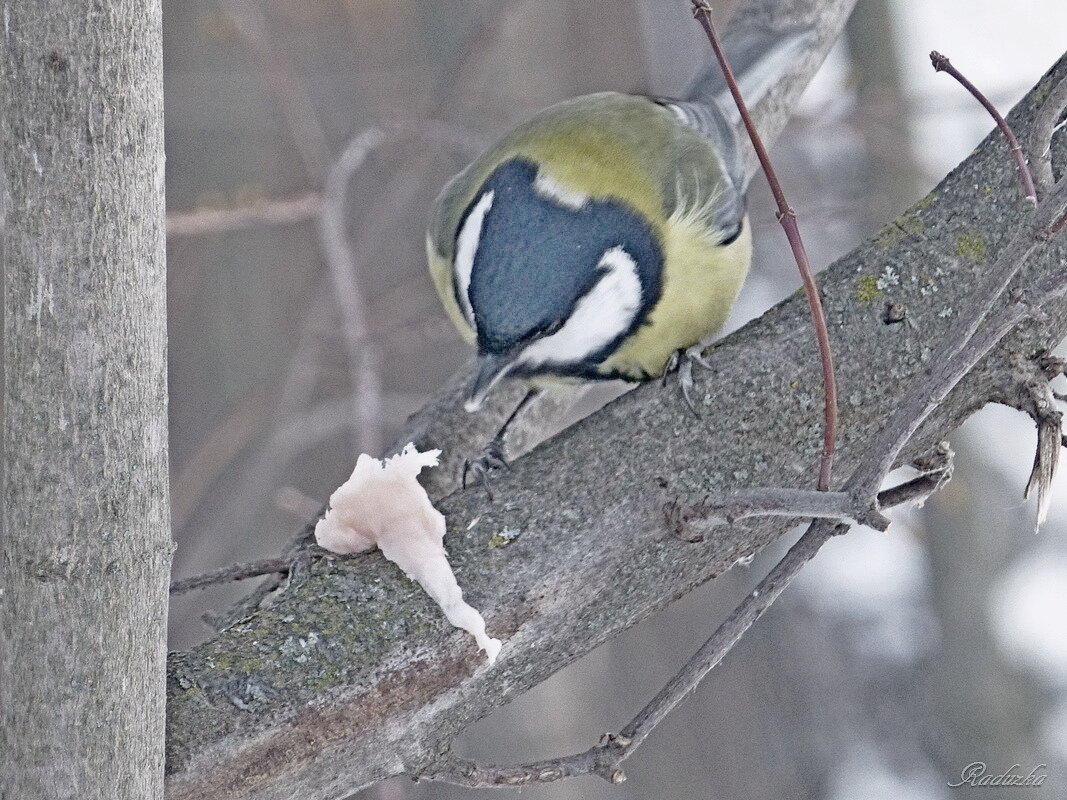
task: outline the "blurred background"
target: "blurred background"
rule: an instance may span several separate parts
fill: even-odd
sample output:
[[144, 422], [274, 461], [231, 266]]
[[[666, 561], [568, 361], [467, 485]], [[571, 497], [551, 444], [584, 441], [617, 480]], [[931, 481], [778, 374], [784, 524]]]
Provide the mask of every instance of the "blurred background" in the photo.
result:
[[[424, 265], [424, 218], [437, 189], [488, 142], [531, 112], [562, 98], [606, 88], [674, 95], [701, 62], [708, 47], [682, 0], [164, 0], [172, 477], [176, 579], [231, 562], [278, 555], [349, 471], [358, 452], [383, 453], [404, 422], [469, 355], [439, 308]], [[923, 508], [901, 513], [887, 535], [859, 530], [831, 543], [716, 671], [627, 764], [628, 782], [612, 787], [596, 778], [522, 790], [533, 800], [573, 798], [808, 798], [812, 800], [1067, 797], [1067, 484], [1060, 482], [1049, 523], [1034, 536], [1034, 506], [1021, 500], [1034, 449], [1034, 425], [1021, 414], [990, 407], [953, 436], [957, 478]], [[860, 0], [855, 17], [773, 153], [816, 264], [827, 265], [922, 196], [989, 131], [991, 121], [952, 80], [931, 70], [926, 53], [944, 51], [1003, 110], [1010, 108], [1067, 48], [1067, 7], [1062, 0], [1023, 0], [1011, 14], [999, 0]], [[629, 719], [767, 570], [779, 549], [708, 584], [470, 729], [456, 747], [462, 755], [502, 761], [528, 760], [579, 751]], [[799, 282], [760, 177], [750, 196], [758, 253], [733, 324], [742, 324], [794, 290]], [[252, 586], [248, 584], [176, 597], [171, 610], [171, 647], [185, 648], [211, 635], [209, 620]], [[948, 788], [976, 760], [996, 771], [1043, 766], [1044, 786], [1020, 790]], [[474, 792], [401, 778], [364, 791], [364, 798], [459, 798]]]

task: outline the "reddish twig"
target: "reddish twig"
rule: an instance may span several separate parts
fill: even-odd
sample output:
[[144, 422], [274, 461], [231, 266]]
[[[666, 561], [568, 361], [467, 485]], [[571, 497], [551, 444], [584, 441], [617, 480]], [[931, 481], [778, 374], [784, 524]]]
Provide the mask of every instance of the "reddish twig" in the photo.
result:
[[222, 583], [242, 580], [263, 575], [285, 573], [289, 571], [294, 561], [294, 557], [283, 557], [231, 565], [206, 573], [181, 580], [172, 582], [169, 590], [171, 595], [182, 594], [192, 590]]
[[936, 51], [931, 51], [930, 58], [933, 68], [939, 72], [944, 71], [958, 81], [991, 115], [1007, 141], [1018, 168], [1021, 186], [1025, 199], [1036, 204], [1037, 194], [1034, 182], [1025, 153], [1010, 127], [995, 107], [980, 90], [952, 65], [947, 57]]
[[778, 208], [777, 217], [785, 232], [800, 272], [817, 336], [825, 394], [823, 443], [817, 487], [820, 491], [829, 491], [836, 436], [837, 416], [836, 384], [828, 331], [821, 300], [799, 230], [795, 211], [790, 207], [772, 166], [768, 154], [752, 120], [711, 19], [710, 8], [704, 0], [693, 0], [693, 14], [704, 28], [766, 177]]

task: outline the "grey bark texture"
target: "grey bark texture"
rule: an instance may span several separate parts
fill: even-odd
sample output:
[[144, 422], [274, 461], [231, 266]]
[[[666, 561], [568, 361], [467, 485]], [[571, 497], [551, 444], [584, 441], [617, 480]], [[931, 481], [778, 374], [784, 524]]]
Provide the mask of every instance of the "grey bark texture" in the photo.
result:
[[[695, 420], [674, 386], [643, 385], [521, 459], [495, 480], [494, 502], [480, 488], [452, 494], [438, 504], [449, 521], [449, 554], [467, 598], [486, 614], [491, 634], [507, 640], [498, 664], [490, 668], [466, 635], [451, 628], [427, 596], [378, 554], [309, 560], [255, 613], [190, 652], [171, 654], [168, 693], [168, 797], [336, 799], [390, 775], [425, 771], [459, 730], [692, 588], [721, 574], [792, 527], [789, 519], [746, 520], [689, 543], [675, 535], [664, 509], [673, 501], [738, 487], [812, 487], [820, 448], [822, 393], [816, 348], [804, 297], [800, 291], [715, 347], [696, 396], [703, 418]], [[1008, 151], [996, 132], [919, 204], [820, 276], [836, 356], [842, 413], [835, 483], [841, 484], [868, 458], [867, 445], [882, 429], [908, 387], [927, 379], [951, 326], [969, 310], [972, 288], [1027, 216]], [[918, 431], [901, 458], [922, 454], [988, 401], [1017, 402], [1017, 362], [1051, 349], [1067, 333], [1067, 301], [1046, 304], [1041, 321], [1024, 324], [977, 366]], [[488, 417], [469, 418], [460, 409], [461, 375], [411, 426], [412, 437], [422, 446], [445, 446], [450, 467], [437, 470], [431, 492], [439, 497], [453, 487], [456, 460], [482, 443], [510, 402], [500, 397]], [[1015, 282], [1028, 287], [1063, 268], [1067, 250], [1062, 236], [1040, 247]], [[1036, 107], [1067, 69], [1064, 58], [1018, 107], [1010, 119], [1024, 136]], [[776, 133], [795, 97], [794, 86], [761, 109], [760, 122]], [[849, 4], [820, 4], [824, 45], [836, 37]], [[906, 322], [887, 325], [884, 312], [890, 302], [906, 310]], [[1063, 164], [1062, 140], [1052, 160]], [[510, 544], [492, 547], [500, 533]]]
[[11, 195], [5, 233], [3, 534], [0, 538], [0, 796], [5, 800], [157, 798], [163, 795], [166, 590], [171, 551], [168, 521], [163, 128], [160, 4], [155, 0], [107, 0], [100, 2], [2, 0], [2, 158]]

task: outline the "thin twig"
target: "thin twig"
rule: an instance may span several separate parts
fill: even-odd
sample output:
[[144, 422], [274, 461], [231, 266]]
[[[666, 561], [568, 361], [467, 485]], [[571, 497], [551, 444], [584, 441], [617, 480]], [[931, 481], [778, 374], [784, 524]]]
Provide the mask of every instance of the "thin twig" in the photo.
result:
[[336, 300], [341, 313], [347, 353], [351, 367], [353, 415], [356, 437], [355, 450], [365, 452], [377, 452], [380, 408], [381, 379], [379, 374], [380, 358], [377, 347], [369, 341], [367, 301], [360, 282], [361, 274], [356, 257], [348, 241], [346, 204], [347, 190], [353, 174], [360, 168], [372, 151], [386, 140], [386, 132], [379, 128], [368, 128], [352, 138], [328, 172], [325, 185], [319, 233], [322, 251], [330, 270]]
[[706, 495], [695, 501], [683, 504], [679, 501], [672, 502], [664, 509], [668, 519], [679, 534], [681, 529], [699, 523], [703, 530], [731, 524], [746, 518], [776, 516], [827, 519], [851, 523], [858, 522], [881, 531], [888, 529], [889, 521], [871, 504], [846, 493], [786, 488], [758, 487], [734, 490], [721, 497]]
[[197, 589], [222, 583], [237, 581], [269, 574], [280, 574], [288, 572], [295, 560], [295, 557], [283, 557], [230, 565], [213, 571], [188, 578], [172, 582], [169, 590], [171, 595], [179, 595]]
[[704, 29], [716, 56], [766, 177], [778, 208], [777, 217], [785, 232], [800, 272], [817, 336], [825, 394], [823, 440], [817, 487], [819, 491], [829, 491], [836, 438], [837, 416], [836, 382], [827, 326], [821, 300], [799, 230], [795, 211], [790, 207], [771, 163], [766, 149], [751, 117], [724, 52], [711, 18], [711, 7], [703, 0], [693, 0], [693, 13]]
[[1026, 155], [1010, 127], [996, 108], [979, 89], [952, 65], [947, 57], [936, 51], [932, 51], [929, 56], [935, 71], [946, 72], [960, 83], [991, 115], [1007, 141], [1017, 166], [1022, 191], [1025, 198], [1032, 203], [1037, 203], [1037, 193], [1032, 175], [1028, 165]]
[[168, 213], [166, 223], [168, 239], [221, 233], [263, 225], [270, 226], [296, 224], [314, 218], [320, 212], [321, 198], [317, 193], [309, 192], [289, 199], [269, 199], [230, 208], [202, 208], [189, 211]]
[[898, 485], [882, 491], [878, 496], [878, 503], [880, 508], [885, 509], [912, 502], [920, 502], [939, 491], [952, 477], [952, 466], [950, 462], [944, 469], [923, 474]]

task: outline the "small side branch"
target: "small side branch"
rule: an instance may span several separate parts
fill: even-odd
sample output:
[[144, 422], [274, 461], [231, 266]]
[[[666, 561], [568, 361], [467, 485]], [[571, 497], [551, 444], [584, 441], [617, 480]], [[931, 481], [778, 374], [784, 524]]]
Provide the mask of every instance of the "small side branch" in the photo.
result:
[[269, 574], [280, 574], [289, 572], [297, 557], [281, 557], [231, 565], [203, 574], [172, 582], [169, 591], [172, 596], [183, 594], [193, 590], [223, 583], [237, 581]]
[[1042, 195], [1050, 190], [1054, 182], [1054, 176], [1051, 157], [1051, 146], [1053, 135], [1067, 123], [1058, 121], [1067, 105], [1067, 77], [1060, 80], [1042, 104], [1034, 118], [1028, 143], [1030, 151], [1033, 155], [1032, 164], [1035, 180]]
[[1014, 133], [1001, 114], [982, 92], [951, 64], [948, 58], [934, 50], [929, 56], [934, 69], [939, 72], [944, 71], [955, 79], [985, 108], [995, 121], [1008, 143], [1017, 166], [1022, 190], [1024, 198], [1035, 205], [1037, 201], [1037, 193], [1034, 182], [1025, 154]]
[[[881, 531], [888, 529], [889, 521], [878, 509], [844, 492], [828, 492], [786, 488], [752, 488], [733, 491], [722, 497], [707, 495], [692, 503], [670, 502], [664, 510], [670, 526], [681, 539], [694, 540], [694, 535], [688, 531], [696, 526], [702, 531], [754, 517], [778, 516], [833, 520], [867, 525]], [[695, 539], [703, 538], [699, 533]]]
[[928, 497], [937, 492], [951, 480], [954, 468], [953, 459], [954, 454], [947, 442], [941, 442], [937, 447], [925, 456], [914, 462], [912, 466], [921, 472], [919, 476], [880, 492], [878, 496], [878, 506], [882, 509], [886, 509], [907, 503], [921, 503]]

